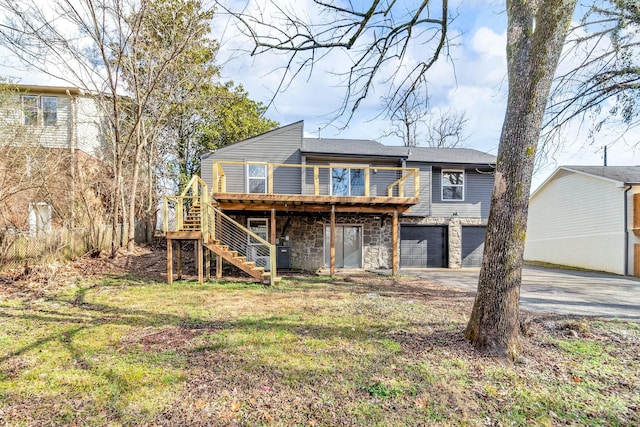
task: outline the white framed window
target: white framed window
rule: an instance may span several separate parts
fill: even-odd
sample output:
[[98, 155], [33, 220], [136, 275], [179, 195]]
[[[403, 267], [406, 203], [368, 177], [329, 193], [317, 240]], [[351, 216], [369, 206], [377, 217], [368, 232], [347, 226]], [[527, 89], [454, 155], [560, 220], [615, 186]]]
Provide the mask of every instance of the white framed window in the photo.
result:
[[441, 191], [442, 201], [464, 201], [464, 170], [442, 170]]
[[38, 97], [33, 95], [23, 95], [21, 98], [22, 105], [23, 123], [25, 125], [36, 125], [38, 122]]
[[43, 123], [46, 126], [55, 126], [57, 122], [57, 109], [58, 111], [57, 97], [53, 96], [41, 96], [41, 107], [42, 111]]
[[340, 196], [364, 196], [365, 179], [364, 168], [336, 167], [331, 167], [331, 195]]
[[248, 193], [254, 193], [267, 194], [267, 164], [247, 164], [247, 185]]
[[54, 96], [21, 95], [22, 109], [22, 113], [23, 117], [22, 121], [24, 125], [34, 125], [41, 124], [45, 126], [54, 126], [57, 124], [58, 114], [58, 98]]

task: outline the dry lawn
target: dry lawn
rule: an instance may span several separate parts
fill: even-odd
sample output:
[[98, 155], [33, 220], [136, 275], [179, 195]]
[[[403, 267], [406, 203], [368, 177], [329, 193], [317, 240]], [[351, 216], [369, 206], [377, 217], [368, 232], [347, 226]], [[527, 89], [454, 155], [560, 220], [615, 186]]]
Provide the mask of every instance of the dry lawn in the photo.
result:
[[71, 263], [8, 273], [0, 277], [0, 425], [17, 426], [63, 425], [254, 426], [550, 425], [640, 425], [640, 327], [636, 324], [603, 319], [523, 313], [524, 355], [511, 367], [478, 355], [462, 336], [473, 295], [410, 277], [391, 278], [367, 274], [333, 277], [291, 275], [276, 289], [238, 280], [201, 285], [187, 281], [166, 285], [163, 278], [164, 251], [140, 250], [113, 260], [84, 258]]

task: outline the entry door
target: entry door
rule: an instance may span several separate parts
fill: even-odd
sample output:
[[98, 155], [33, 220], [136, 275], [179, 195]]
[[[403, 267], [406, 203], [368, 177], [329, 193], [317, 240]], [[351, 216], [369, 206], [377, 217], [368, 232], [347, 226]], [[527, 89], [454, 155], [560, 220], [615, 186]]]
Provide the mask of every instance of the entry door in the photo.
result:
[[[362, 268], [362, 226], [336, 225], [335, 248], [335, 264], [336, 268]], [[330, 226], [325, 226], [325, 266], [330, 266]]]

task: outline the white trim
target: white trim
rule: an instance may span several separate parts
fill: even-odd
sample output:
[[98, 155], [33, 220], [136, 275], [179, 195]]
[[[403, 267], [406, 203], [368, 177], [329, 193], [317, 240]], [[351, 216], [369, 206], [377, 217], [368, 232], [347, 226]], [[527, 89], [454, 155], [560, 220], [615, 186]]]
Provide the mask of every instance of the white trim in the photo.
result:
[[[340, 168], [345, 169], [349, 171], [347, 175], [348, 177], [348, 181], [347, 185], [348, 193], [346, 196], [351, 196], [352, 194], [351, 179], [351, 170], [363, 170], [363, 180], [365, 178], [364, 174], [364, 170], [371, 166], [368, 164], [362, 164], [361, 167], [359, 163], [356, 168], [354, 164], [338, 163], [330, 163], [329, 166], [330, 166], [329, 183], [329, 191], [330, 195], [334, 195], [333, 192], [333, 170]], [[367, 184], [363, 181], [363, 192], [362, 196], [364, 196], [364, 188]], [[341, 194], [338, 196], [345, 196]]]
[[50, 232], [52, 227], [52, 206], [45, 202], [31, 202], [29, 205], [29, 232], [34, 235]]
[[[440, 200], [443, 202], [460, 202], [465, 201], [465, 187], [466, 175], [464, 169], [441, 169], [440, 174], [440, 178], [441, 196]], [[444, 199], [444, 173], [462, 173], [462, 185], [447, 185], [447, 187], [462, 187], [462, 199]]]

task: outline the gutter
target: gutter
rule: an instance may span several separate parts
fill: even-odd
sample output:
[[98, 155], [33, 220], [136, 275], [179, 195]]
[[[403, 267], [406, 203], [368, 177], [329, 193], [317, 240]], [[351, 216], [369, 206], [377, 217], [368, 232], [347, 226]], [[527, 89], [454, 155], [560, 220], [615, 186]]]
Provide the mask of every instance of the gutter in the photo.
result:
[[623, 202], [624, 210], [624, 275], [627, 276], [629, 275], [629, 242], [628, 219], [628, 193], [633, 187], [633, 185], [625, 182], [623, 185], [627, 187], [624, 192], [624, 204]]

